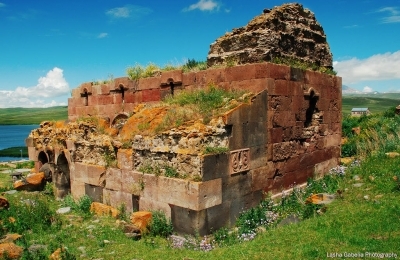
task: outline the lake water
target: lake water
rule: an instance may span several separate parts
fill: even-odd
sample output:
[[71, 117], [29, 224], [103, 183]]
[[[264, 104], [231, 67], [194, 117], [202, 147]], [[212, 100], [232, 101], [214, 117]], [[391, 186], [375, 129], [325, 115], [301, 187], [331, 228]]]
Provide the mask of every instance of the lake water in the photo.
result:
[[[39, 127], [39, 125], [0, 125], [0, 150], [3, 149], [12, 147], [25, 146], [25, 140], [28, 136], [31, 131], [31, 130], [35, 129]], [[18, 159], [22, 159], [20, 158], [10, 157], [0, 157], [0, 161], [6, 161]], [[27, 158], [21, 158], [23, 159], [29, 159]]]

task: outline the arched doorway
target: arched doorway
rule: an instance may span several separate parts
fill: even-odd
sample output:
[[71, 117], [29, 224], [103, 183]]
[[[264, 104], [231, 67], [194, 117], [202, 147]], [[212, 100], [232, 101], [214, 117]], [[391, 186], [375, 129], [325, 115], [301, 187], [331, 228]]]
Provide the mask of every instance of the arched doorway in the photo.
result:
[[57, 160], [53, 180], [55, 184], [56, 192], [56, 197], [58, 198], [62, 198], [64, 197], [71, 192], [70, 175], [70, 171], [68, 161], [63, 151], [58, 157]]

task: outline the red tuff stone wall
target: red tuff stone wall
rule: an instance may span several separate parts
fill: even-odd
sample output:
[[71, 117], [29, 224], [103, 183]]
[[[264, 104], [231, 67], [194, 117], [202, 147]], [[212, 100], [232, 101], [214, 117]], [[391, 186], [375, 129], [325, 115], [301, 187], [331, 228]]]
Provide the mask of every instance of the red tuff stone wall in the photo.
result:
[[[74, 152], [74, 146], [70, 145], [63, 150], [55, 151], [56, 155], [63, 152], [68, 160], [71, 179], [71, 192], [76, 197], [87, 194], [98, 201], [115, 206], [125, 203], [128, 210], [137, 209], [143, 210], [156, 209], [163, 210], [172, 220], [176, 231], [186, 233], [198, 232], [204, 234], [224, 226], [232, 226], [240, 212], [258, 204], [266, 192], [276, 194], [296, 184], [303, 184], [310, 177], [320, 177], [339, 163], [341, 131], [341, 78], [316, 72], [291, 68], [287, 66], [268, 63], [260, 63], [186, 73], [180, 70], [164, 72], [160, 76], [133, 81], [126, 78], [117, 78], [112, 83], [101, 85], [85, 83], [73, 90], [68, 109], [70, 121], [82, 116], [96, 115], [108, 118], [111, 124], [120, 113], [129, 114], [138, 103], [161, 101], [163, 97], [172, 91], [176, 93], [184, 89], [195, 89], [205, 87], [211, 83], [224, 88], [247, 90], [256, 94], [250, 104], [242, 105], [224, 115], [223, 120], [230, 133], [229, 142], [229, 152], [216, 155], [199, 155], [201, 162], [201, 181], [197, 182], [141, 173], [133, 170], [133, 160], [132, 149], [120, 149], [117, 154], [118, 164], [117, 168], [108, 168], [71, 161], [69, 155]], [[39, 158], [41, 151], [32, 149], [33, 143], [29, 148], [30, 158]]]

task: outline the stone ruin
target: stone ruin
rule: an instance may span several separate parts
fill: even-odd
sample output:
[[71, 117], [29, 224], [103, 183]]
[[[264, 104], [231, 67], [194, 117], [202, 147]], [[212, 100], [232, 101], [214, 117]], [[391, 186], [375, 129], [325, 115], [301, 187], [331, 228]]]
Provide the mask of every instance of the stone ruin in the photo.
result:
[[[78, 198], [86, 194], [94, 201], [117, 207], [125, 203], [126, 210], [161, 210], [170, 218], [177, 232], [206, 234], [213, 230], [234, 225], [237, 217], [242, 211], [255, 206], [268, 194], [278, 194], [294, 185], [305, 184], [308, 178], [320, 177], [339, 164], [341, 136], [341, 77], [266, 62], [244, 64], [231, 67], [213, 67], [203, 71], [185, 73], [181, 70], [165, 71], [153, 77], [134, 80], [124, 77], [102, 84], [87, 82], [74, 89], [68, 101], [68, 122], [43, 122], [38, 129], [33, 130], [26, 141], [30, 160], [35, 161], [36, 170], [46, 168], [56, 186], [57, 197], [62, 197], [69, 193]], [[242, 102], [227, 112], [211, 119], [208, 123], [196, 121], [152, 135], [146, 134], [146, 129], [166, 115], [163, 106], [157, 106], [166, 96], [180, 91], [206, 88], [210, 83], [221, 88], [233, 90], [247, 90], [250, 102]], [[261, 16], [274, 25], [273, 30], [277, 32], [288, 28], [297, 15], [302, 27], [308, 25], [310, 34], [322, 30], [311, 13], [296, 3], [267, 11]], [[155, 169], [158, 164], [175, 170], [178, 177], [169, 177]], [[318, 59], [323, 66], [328, 66], [332, 56], [311, 56], [310, 59]], [[216, 154], [203, 153], [205, 146], [224, 148], [223, 152]], [[249, 25], [229, 35], [234, 39], [240, 31], [251, 34]], [[311, 36], [308, 46], [317, 46], [320, 42], [312, 43]], [[273, 14], [279, 15], [280, 21], [269, 17]], [[151, 172], [143, 170], [146, 164], [150, 165]], [[255, 25], [253, 35], [257, 35], [259, 27]], [[251, 56], [246, 47], [246, 54], [239, 57]], [[254, 24], [260, 18], [255, 18], [250, 24]], [[298, 10], [286, 13], [281, 10]], [[291, 36], [284, 31], [280, 35]], [[248, 61], [260, 61], [250, 57]], [[216, 48], [213, 44], [210, 53]], [[297, 39], [298, 33], [291, 38]], [[266, 47], [265, 54], [271, 48]], [[86, 117], [92, 120], [80, 120]], [[229, 39], [226, 34], [222, 39]], [[287, 23], [281, 21], [286, 17]]]
[[228, 62], [232, 62], [241, 64], [250, 63], [255, 63], [265, 61], [272, 61], [276, 58], [296, 59], [305, 62], [332, 69], [332, 55], [322, 27], [317, 21], [313, 13], [309, 9], [304, 9], [302, 5], [296, 3], [294, 4], [286, 4], [270, 9], [265, 9], [262, 14], [254, 18], [245, 27], [237, 28], [221, 37], [211, 44], [210, 50], [207, 59], [208, 66], [218, 65]]

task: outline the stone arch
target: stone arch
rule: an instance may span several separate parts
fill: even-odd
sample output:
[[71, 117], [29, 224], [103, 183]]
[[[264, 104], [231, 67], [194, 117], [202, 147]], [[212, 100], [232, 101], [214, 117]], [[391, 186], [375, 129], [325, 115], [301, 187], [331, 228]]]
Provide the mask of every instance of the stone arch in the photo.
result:
[[115, 116], [113, 120], [111, 122], [111, 127], [119, 129], [124, 125], [129, 117], [129, 114], [125, 112], [122, 112]]
[[71, 185], [70, 174], [69, 163], [63, 151], [57, 158], [55, 169], [54, 173], [53, 180], [55, 184], [56, 192], [56, 197], [58, 198], [62, 198], [64, 197], [71, 192]]
[[40, 152], [39, 152], [37, 160], [41, 163], [41, 166], [44, 165], [44, 164], [49, 162], [49, 159], [47, 153], [43, 151], [42, 151]]

